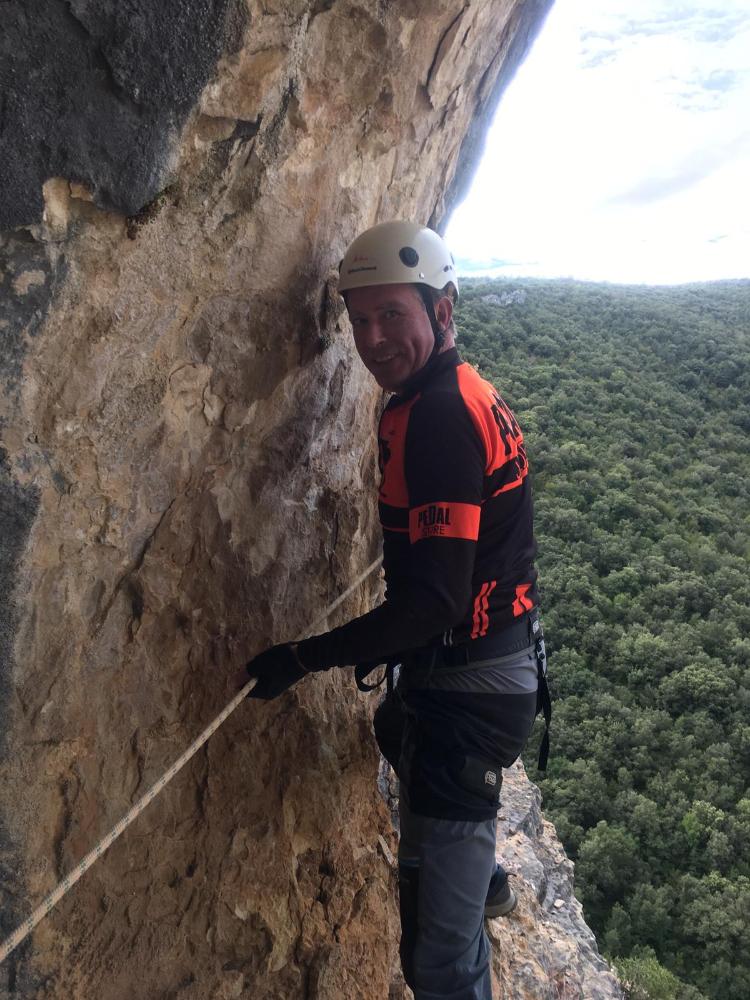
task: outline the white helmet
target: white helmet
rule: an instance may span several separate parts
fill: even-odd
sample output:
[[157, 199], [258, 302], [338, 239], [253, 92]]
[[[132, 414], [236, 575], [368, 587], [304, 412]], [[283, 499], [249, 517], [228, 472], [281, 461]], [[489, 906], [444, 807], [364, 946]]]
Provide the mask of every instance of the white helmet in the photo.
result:
[[443, 239], [431, 229], [408, 221], [392, 221], [377, 225], [360, 234], [350, 245], [340, 265], [338, 287], [340, 294], [355, 288], [385, 284], [422, 284], [441, 291], [450, 281], [458, 297], [458, 284], [454, 259]]

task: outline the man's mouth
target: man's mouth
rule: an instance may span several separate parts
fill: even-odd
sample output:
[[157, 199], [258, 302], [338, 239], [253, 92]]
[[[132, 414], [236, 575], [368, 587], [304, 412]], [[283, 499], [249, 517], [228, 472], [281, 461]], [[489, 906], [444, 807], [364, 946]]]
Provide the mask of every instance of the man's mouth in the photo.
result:
[[380, 365], [384, 365], [389, 363], [397, 357], [397, 353], [389, 354], [371, 358], [371, 363], [377, 366]]

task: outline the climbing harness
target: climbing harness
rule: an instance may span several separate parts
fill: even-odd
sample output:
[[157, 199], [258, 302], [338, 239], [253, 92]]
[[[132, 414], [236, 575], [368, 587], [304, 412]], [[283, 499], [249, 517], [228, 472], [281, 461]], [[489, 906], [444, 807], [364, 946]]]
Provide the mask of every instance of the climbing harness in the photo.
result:
[[454, 646], [449, 640], [452, 636], [445, 632], [442, 645], [435, 644], [411, 651], [384, 664], [385, 671], [376, 682], [370, 683], [364, 680], [380, 665], [380, 661], [369, 661], [355, 666], [355, 681], [359, 690], [366, 693], [379, 689], [386, 681], [388, 694], [392, 694], [394, 683], [394, 670], [403, 660], [412, 679], [419, 677], [421, 685], [428, 686], [433, 672], [437, 669], [441, 672], [483, 668], [495, 664], [501, 658], [533, 647], [537, 673], [537, 692], [536, 715], [543, 715], [544, 729], [539, 751], [537, 768], [541, 772], [546, 772], [550, 748], [550, 730], [552, 714], [552, 704], [547, 678], [547, 661], [543, 630], [538, 611], [534, 610], [522, 620], [497, 633]]
[[[386, 682], [388, 692], [392, 692], [394, 680], [394, 672], [400, 662], [400, 658], [393, 658], [384, 663], [380, 661], [362, 663], [355, 666], [354, 675], [356, 686], [361, 692], [368, 693], [378, 689]], [[364, 680], [379, 666], [384, 666], [384, 672], [377, 681], [371, 683]]]
[[[43, 901], [37, 908], [0, 946], [0, 964], [22, 942], [89, 869], [106, 851], [207, 741], [246, 697], [256, 684], [256, 679], [252, 677], [221, 712], [167, 771], [142, 797], [114, 827], [81, 861]], [[309, 633], [313, 631], [326, 620], [337, 607], [381, 565], [382, 557], [375, 560], [310, 626]]]
[[540, 747], [538, 761], [538, 769], [541, 773], [546, 771], [550, 747], [550, 730], [552, 714], [552, 703], [547, 678], [547, 661], [545, 644], [541, 622], [537, 619], [532, 622], [532, 628], [537, 665], [538, 679], [537, 706], [536, 715], [542, 714], [544, 721], [544, 732]]

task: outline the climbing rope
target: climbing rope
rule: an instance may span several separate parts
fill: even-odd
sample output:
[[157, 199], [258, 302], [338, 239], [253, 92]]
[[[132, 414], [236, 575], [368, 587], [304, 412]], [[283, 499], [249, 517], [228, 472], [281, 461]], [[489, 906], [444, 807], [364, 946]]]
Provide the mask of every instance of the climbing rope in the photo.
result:
[[[114, 827], [80, 862], [41, 903], [37, 908], [11, 935], [8, 939], [0, 944], [0, 964], [22, 942], [88, 870], [106, 851], [207, 741], [246, 697], [255, 685], [256, 679], [250, 679], [222, 711], [185, 751]], [[380, 566], [383, 558], [378, 558], [355, 580], [353, 584], [322, 613], [309, 628], [308, 633], [314, 632], [344, 600]]]

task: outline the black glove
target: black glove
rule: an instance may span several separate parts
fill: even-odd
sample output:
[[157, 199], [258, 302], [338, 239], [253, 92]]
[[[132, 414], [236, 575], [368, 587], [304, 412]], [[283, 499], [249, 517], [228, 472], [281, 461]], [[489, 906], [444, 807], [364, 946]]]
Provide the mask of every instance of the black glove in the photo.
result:
[[309, 672], [302, 664], [298, 656], [290, 644], [279, 644], [268, 649], [249, 662], [246, 667], [247, 674], [252, 678], [258, 678], [257, 683], [248, 695], [249, 698], [268, 700], [275, 698], [296, 683]]

